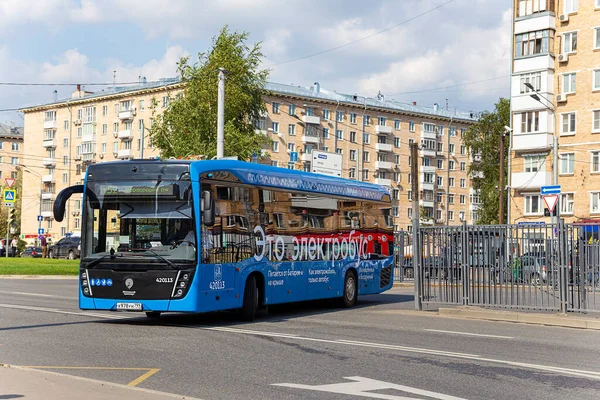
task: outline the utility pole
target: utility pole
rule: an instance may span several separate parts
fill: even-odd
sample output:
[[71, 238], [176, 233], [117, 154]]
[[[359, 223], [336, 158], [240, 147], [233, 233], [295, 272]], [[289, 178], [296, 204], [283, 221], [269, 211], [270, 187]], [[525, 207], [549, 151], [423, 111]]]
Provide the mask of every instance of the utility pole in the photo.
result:
[[501, 226], [504, 222], [504, 164], [504, 132], [502, 132], [500, 136], [500, 185], [499, 190], [500, 194], [499, 201], [499, 208], [498, 221]]
[[[558, 162], [558, 136], [555, 134], [553, 138], [553, 185], [558, 185], [558, 171], [559, 167]], [[559, 228], [558, 227], [560, 211], [560, 196], [559, 194], [557, 202], [555, 205], [555, 209], [551, 215], [551, 221], [553, 225], [553, 229]], [[556, 123], [555, 128], [556, 130]]]
[[419, 231], [420, 227], [419, 196], [419, 169], [418, 144], [414, 142], [410, 144], [411, 158], [411, 174], [412, 178], [411, 182], [412, 196], [412, 246], [413, 260], [412, 264], [415, 283], [414, 289], [415, 299], [415, 310], [422, 311], [421, 281], [420, 260], [421, 256], [420, 249], [420, 236]]
[[446, 185], [446, 216], [445, 218], [446, 226], [449, 226], [449, 215], [450, 211], [449, 208], [450, 202], [449, 204], [450, 186], [450, 160], [451, 156], [450, 147], [450, 134], [452, 126], [453, 118], [451, 116], [449, 123], [447, 133], [447, 163], [446, 170], [447, 168]]
[[218, 68], [218, 100], [217, 141], [217, 159], [220, 159], [224, 157], [224, 113], [225, 91], [225, 72], [226, 72], [224, 68]]

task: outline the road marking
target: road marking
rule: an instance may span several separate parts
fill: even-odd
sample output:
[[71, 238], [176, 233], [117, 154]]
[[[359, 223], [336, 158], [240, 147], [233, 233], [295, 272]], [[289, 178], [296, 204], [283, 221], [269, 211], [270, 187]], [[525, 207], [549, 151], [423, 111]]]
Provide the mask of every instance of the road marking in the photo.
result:
[[150, 370], [136, 379], [127, 384], [127, 386], [135, 386], [142, 382], [159, 371], [161, 370], [159, 369], [150, 369]]
[[41, 297], [51, 298], [64, 299], [70, 300], [77, 299], [77, 296], [73, 296], [69, 297], [65, 296], [52, 295], [36, 293], [21, 292], [7, 291], [0, 290], [0, 293], [7, 294], [12, 294], [28, 296]]
[[480, 334], [464, 332], [448, 331], [444, 330], [428, 329], [424, 329], [424, 331], [434, 332], [445, 333], [460, 335], [470, 336], [483, 337], [495, 338], [508, 339], [514, 339], [514, 337], [503, 336], [495, 335]]
[[108, 367], [93, 367], [71, 366], [20, 366], [21, 368], [40, 369], [59, 369], [68, 370], [66, 369], [75, 370], [106, 370], [139, 371], [147, 371], [142, 375], [127, 384], [127, 386], [136, 386], [151, 376], [160, 371], [160, 369], [154, 368], [148, 368]]
[[132, 316], [124, 316], [110, 315], [100, 314], [85, 312], [74, 312], [48, 308], [18, 305], [8, 304], [4, 304], [0, 303], [0, 307], [4, 308], [17, 309], [32, 311], [37, 311], [55, 313], [61, 314], [72, 315], [84, 316], [93, 317], [105, 319], [130, 319]]
[[345, 377], [343, 378], [354, 382], [345, 382], [336, 384], [314, 385], [309, 385], [286, 383], [272, 384], [272, 386], [276, 386], [293, 388], [332, 393], [366, 397], [375, 399], [396, 400], [419, 400], [413, 397], [406, 397], [387, 394], [373, 393], [369, 391], [384, 390], [396, 390], [417, 395], [430, 397], [441, 400], [464, 400], [464, 399], [439, 393], [386, 382], [357, 376], [353, 377]]

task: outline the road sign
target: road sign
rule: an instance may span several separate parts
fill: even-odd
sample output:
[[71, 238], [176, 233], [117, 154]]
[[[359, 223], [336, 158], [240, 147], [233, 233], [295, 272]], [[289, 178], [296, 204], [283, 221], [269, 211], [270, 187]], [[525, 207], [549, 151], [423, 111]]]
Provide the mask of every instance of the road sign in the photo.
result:
[[43, 221], [43, 216], [39, 215], [37, 217], [37, 221], [39, 222]]
[[551, 195], [546, 195], [542, 196], [550, 213], [552, 213], [558, 201], [559, 194], [553, 194]]
[[12, 188], [13, 184], [14, 186], [15, 180], [14, 178], [5, 178], [6, 183], [8, 187], [8, 188]]
[[16, 199], [16, 191], [13, 189], [4, 189], [3, 192], [3, 198], [5, 203], [15, 203]]
[[342, 154], [324, 152], [322, 151], [312, 150], [312, 162], [311, 164], [312, 168], [311, 172], [316, 173], [328, 175], [342, 177]]
[[39, 228], [38, 231], [38, 235], [43, 235], [44, 233], [44, 228]]
[[551, 185], [549, 186], [542, 186], [541, 189], [541, 194], [544, 195], [559, 194], [561, 193], [561, 189], [560, 185]]

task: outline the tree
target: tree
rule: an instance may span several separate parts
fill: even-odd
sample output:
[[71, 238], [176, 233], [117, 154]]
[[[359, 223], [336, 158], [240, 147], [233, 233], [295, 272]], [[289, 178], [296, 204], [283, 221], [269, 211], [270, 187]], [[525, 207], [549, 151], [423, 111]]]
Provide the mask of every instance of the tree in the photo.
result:
[[[478, 212], [477, 224], [498, 224], [500, 177], [499, 171], [500, 157], [504, 157], [504, 182], [507, 183], [507, 167], [509, 137], [505, 133], [505, 126], [509, 126], [510, 114], [510, 100], [501, 97], [496, 104], [493, 112], [485, 111], [479, 121], [470, 127], [463, 136], [463, 142], [468, 149], [471, 155], [480, 155], [480, 161], [473, 161], [467, 170], [474, 176], [482, 175], [482, 178], [473, 178], [473, 188], [479, 191], [480, 195], [481, 206]], [[500, 156], [500, 140], [504, 140], [504, 154]], [[504, 219], [506, 222], [506, 206], [504, 210], [505, 215]]]
[[158, 114], [155, 100], [153, 102], [155, 122], [151, 128], [150, 133], [154, 143], [161, 151], [162, 157], [185, 157], [191, 155], [203, 155], [210, 159], [216, 155], [217, 127], [218, 69], [225, 68], [226, 72], [225, 94], [225, 135], [224, 156], [237, 156], [241, 159], [248, 159], [254, 154], [260, 154], [261, 148], [270, 142], [265, 136], [256, 132], [253, 122], [267, 111], [262, 98], [268, 70], [258, 70], [262, 56], [259, 42], [250, 49], [246, 44], [248, 33], [231, 33], [226, 25], [214, 40], [210, 51], [206, 53], [198, 53], [198, 63], [190, 64], [190, 57], [182, 57], [178, 64], [178, 69], [183, 87], [183, 95], [170, 100], [168, 108], [162, 114]]

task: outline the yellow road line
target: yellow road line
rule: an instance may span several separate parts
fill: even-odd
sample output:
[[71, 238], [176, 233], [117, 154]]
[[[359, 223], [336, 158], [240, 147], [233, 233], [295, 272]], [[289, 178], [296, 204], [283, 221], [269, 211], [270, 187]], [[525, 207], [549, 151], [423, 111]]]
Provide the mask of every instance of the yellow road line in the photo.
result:
[[150, 369], [150, 370], [133, 381], [127, 384], [127, 386], [135, 386], [142, 382], [157, 372], [161, 370], [159, 369]]

